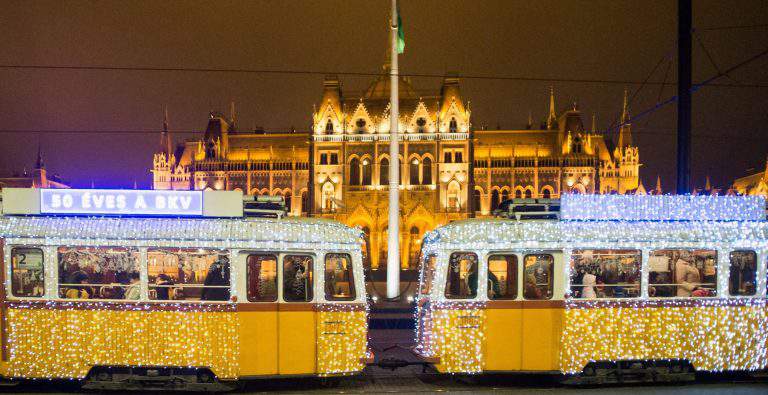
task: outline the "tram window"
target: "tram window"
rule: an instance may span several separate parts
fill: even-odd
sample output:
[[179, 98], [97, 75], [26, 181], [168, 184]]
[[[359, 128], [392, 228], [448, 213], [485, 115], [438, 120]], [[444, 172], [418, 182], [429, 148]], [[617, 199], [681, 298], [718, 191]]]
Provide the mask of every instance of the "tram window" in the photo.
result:
[[421, 275], [420, 292], [421, 295], [427, 295], [430, 293], [434, 279], [435, 272], [437, 263], [437, 255], [431, 254], [422, 261]]
[[713, 250], [666, 249], [662, 250], [651, 251], [649, 258], [649, 296], [654, 297], [711, 297], [716, 296], [717, 280], [717, 252]]
[[478, 259], [476, 254], [468, 252], [453, 252], [450, 256], [445, 292], [445, 297], [453, 299], [468, 299], [473, 298], [477, 295], [478, 277]]
[[554, 257], [549, 254], [529, 254], [524, 257], [524, 288], [523, 292], [526, 300], [542, 300], [551, 299], [553, 294], [553, 277]]
[[733, 296], [748, 296], [755, 295], [756, 291], [756, 279], [757, 259], [755, 251], [742, 250], [730, 252], [729, 294]]
[[225, 301], [230, 299], [230, 269], [228, 251], [207, 249], [161, 249], [149, 249], [147, 253], [148, 264], [149, 298], [153, 300], [184, 300]]
[[247, 299], [251, 302], [273, 302], [277, 301], [277, 256], [273, 254], [251, 254], [247, 256], [246, 265], [247, 289]]
[[355, 297], [354, 280], [350, 255], [344, 254], [332, 253], [325, 256], [325, 270], [324, 274], [325, 292], [325, 296], [326, 300], [353, 300]]
[[139, 251], [135, 248], [113, 247], [58, 247], [58, 256], [60, 297], [71, 299], [139, 299], [140, 294], [139, 277]]
[[506, 299], [511, 300], [517, 298], [517, 277], [518, 263], [517, 256], [512, 254], [504, 255], [493, 255], [489, 257], [488, 264], [488, 286], [487, 295], [490, 300], [497, 300]]
[[11, 253], [12, 267], [12, 285], [11, 287], [13, 296], [24, 297], [42, 297], [44, 293], [44, 258], [43, 251], [39, 248], [13, 248]]
[[305, 255], [286, 255], [283, 259], [283, 299], [287, 302], [308, 302], [313, 300], [313, 257]]
[[596, 298], [631, 298], [640, 296], [641, 254], [640, 250], [593, 250], [574, 250], [571, 256], [570, 276], [571, 282], [570, 297], [587, 299]]

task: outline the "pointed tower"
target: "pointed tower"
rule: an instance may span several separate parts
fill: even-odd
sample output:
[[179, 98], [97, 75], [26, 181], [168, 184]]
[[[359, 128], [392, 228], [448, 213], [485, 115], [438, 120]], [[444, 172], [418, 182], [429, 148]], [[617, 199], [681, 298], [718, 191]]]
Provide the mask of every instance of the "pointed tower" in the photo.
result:
[[47, 174], [44, 163], [43, 158], [42, 150], [40, 145], [38, 145], [38, 149], [36, 161], [35, 166], [32, 173], [33, 181], [33, 187], [38, 188], [47, 188], [48, 186]]
[[229, 131], [233, 133], [236, 129], [236, 117], [235, 106], [235, 102], [233, 99], [230, 103], [230, 114]]
[[662, 191], [660, 175], [657, 175], [656, 185], [654, 190], [654, 194], [659, 195], [663, 194], [662, 193]]
[[591, 131], [593, 134], [597, 134], [597, 127], [596, 114], [594, 113], [593, 112], [592, 117]]
[[619, 137], [617, 147], [622, 149], [628, 146], [632, 146], [632, 142], [630, 118], [628, 104], [628, 91], [626, 88], [624, 91], [624, 95], [620, 126], [619, 131]]
[[160, 146], [158, 152], [161, 153], [165, 153], [169, 160], [172, 153], [172, 145], [170, 133], [169, 129], [168, 112], [167, 107], [164, 107], [163, 129], [161, 133]]
[[550, 88], [550, 95], [549, 112], [547, 120], [547, 129], [550, 130], [556, 129], [558, 127], [557, 122], [557, 117], [555, 109], [554, 90], [553, 85]]
[[533, 128], [533, 123], [532, 112], [529, 110], [528, 118], [526, 126], [526, 129], [530, 129], [529, 130]]
[[705, 186], [704, 190], [707, 191], [711, 191], [712, 189], [710, 178], [709, 174], [708, 176], [707, 174], [706, 179]]

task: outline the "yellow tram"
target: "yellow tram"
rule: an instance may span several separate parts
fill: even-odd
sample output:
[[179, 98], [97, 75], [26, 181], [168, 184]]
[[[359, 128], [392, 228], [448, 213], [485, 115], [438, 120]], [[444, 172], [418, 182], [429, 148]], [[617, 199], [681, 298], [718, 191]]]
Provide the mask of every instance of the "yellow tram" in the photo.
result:
[[128, 383], [164, 388], [218, 389], [247, 378], [303, 376], [333, 376], [360, 373], [371, 356], [367, 348], [367, 313], [359, 231], [331, 221], [305, 219], [243, 218], [243, 197], [239, 192], [64, 190], [7, 189], [3, 191], [3, 214], [0, 218], [0, 252], [2, 272], [0, 335], [1, 343], [0, 374], [3, 378], [84, 379], [89, 388], [126, 388]]
[[766, 261], [768, 257], [768, 224], [765, 220], [765, 200], [757, 197], [645, 196], [641, 197], [578, 195], [562, 197], [560, 219], [480, 219], [455, 222], [432, 231], [424, 240], [417, 314], [417, 352], [433, 360], [438, 371], [456, 373], [511, 372], [543, 372], [564, 374], [575, 382], [690, 379], [695, 371], [765, 370], [768, 366], [768, 309], [766, 305]]

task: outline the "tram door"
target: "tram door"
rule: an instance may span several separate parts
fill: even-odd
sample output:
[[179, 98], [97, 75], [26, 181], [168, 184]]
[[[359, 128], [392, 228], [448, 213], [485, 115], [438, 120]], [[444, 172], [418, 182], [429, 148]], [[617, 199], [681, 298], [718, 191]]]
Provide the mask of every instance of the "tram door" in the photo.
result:
[[278, 374], [311, 374], [316, 372], [316, 315], [313, 302], [316, 262], [315, 256], [305, 254], [281, 254], [281, 261], [280, 292], [282, 301], [278, 306]]
[[521, 318], [522, 322], [522, 348], [521, 369], [540, 371], [557, 370], [563, 309], [562, 305], [563, 289], [562, 269], [555, 270], [563, 267], [562, 251], [537, 251], [521, 254], [522, 260], [521, 274], [523, 305]]
[[246, 300], [238, 304], [239, 311], [241, 348], [240, 360], [241, 376], [273, 375], [278, 373], [278, 260], [279, 254], [271, 252], [241, 252], [238, 258], [238, 277], [245, 278], [246, 292]]

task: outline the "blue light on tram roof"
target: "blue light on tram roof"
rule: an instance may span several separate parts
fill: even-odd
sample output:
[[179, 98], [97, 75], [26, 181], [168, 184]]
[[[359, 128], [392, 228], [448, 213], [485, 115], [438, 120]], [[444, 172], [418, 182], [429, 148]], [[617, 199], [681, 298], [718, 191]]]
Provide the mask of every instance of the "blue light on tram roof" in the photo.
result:
[[623, 220], [656, 221], [761, 221], [766, 220], [766, 199], [761, 196], [716, 196], [668, 195], [607, 195], [565, 194], [561, 197], [561, 218], [565, 220]]
[[199, 217], [203, 215], [203, 191], [171, 191], [149, 190], [120, 190], [98, 189], [40, 189], [40, 214], [47, 214], [90, 215], [94, 214], [107, 215], [140, 215], [163, 216], [188, 216]]

